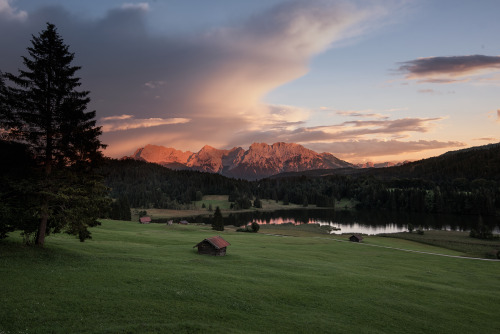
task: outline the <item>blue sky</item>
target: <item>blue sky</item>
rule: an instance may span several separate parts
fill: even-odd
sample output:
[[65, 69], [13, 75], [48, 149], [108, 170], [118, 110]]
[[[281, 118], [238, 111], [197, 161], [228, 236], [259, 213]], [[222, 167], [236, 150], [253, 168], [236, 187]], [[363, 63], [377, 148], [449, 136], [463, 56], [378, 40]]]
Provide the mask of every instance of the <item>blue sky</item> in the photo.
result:
[[0, 0], [0, 28], [11, 33], [0, 35], [0, 42], [10, 47], [0, 49], [0, 71], [16, 73], [32, 34], [38, 34], [49, 20], [56, 25], [60, 34], [76, 55], [74, 63], [83, 67], [79, 74], [84, 88], [91, 91], [91, 104], [104, 131], [102, 141], [109, 145], [105, 154], [115, 157], [127, 155], [148, 143], [196, 152], [206, 144], [218, 148], [247, 147], [254, 142], [295, 142], [319, 152], [329, 152], [349, 162], [413, 160], [437, 155], [450, 150], [500, 141], [500, 43], [498, 39], [500, 2], [492, 0], [460, 1], [340, 1], [318, 0], [298, 1], [176, 0], [154, 1]]

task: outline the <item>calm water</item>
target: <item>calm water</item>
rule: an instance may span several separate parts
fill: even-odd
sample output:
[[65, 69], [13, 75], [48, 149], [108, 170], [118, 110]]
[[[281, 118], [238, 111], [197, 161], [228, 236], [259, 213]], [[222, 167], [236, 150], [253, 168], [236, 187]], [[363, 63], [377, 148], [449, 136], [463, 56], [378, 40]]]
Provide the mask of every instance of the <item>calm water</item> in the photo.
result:
[[336, 229], [332, 233], [340, 234], [343, 233], [360, 233], [367, 234], [390, 233], [400, 232], [408, 230], [408, 224], [412, 224], [416, 228], [446, 230], [468, 231], [472, 228], [476, 227], [480, 219], [486, 225], [491, 227], [494, 233], [500, 233], [500, 219], [497, 217], [486, 217], [438, 214], [406, 213], [382, 211], [344, 211], [305, 209], [299, 209], [297, 210], [283, 210], [272, 212], [259, 212], [232, 214], [224, 220], [225, 225], [231, 225], [240, 226], [245, 225], [254, 221], [260, 224], [279, 224], [290, 223], [295, 225], [302, 224], [313, 224], [328, 225]]

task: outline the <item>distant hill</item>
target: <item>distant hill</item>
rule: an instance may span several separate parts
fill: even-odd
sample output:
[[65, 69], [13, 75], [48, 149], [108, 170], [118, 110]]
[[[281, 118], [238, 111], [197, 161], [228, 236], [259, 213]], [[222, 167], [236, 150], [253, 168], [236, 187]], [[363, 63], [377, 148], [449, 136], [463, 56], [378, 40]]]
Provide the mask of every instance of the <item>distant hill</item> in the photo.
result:
[[184, 152], [171, 148], [153, 145], [148, 145], [139, 149], [132, 155], [126, 158], [155, 163], [176, 170], [193, 170], [220, 174], [229, 177], [250, 180], [260, 179], [284, 172], [297, 172], [320, 169], [355, 168], [355, 166], [328, 153], [318, 153], [297, 144], [280, 142], [270, 145], [263, 143], [253, 143], [247, 151], [240, 147], [235, 147], [229, 150], [220, 150], [207, 145], [202, 148], [199, 152], [195, 153], [189, 151]]
[[486, 145], [468, 148], [455, 151], [451, 151], [436, 157], [421, 160], [398, 166], [371, 171], [371, 174], [382, 177], [392, 177], [423, 178], [431, 180], [455, 179], [462, 178], [470, 180], [477, 179], [487, 179], [500, 181], [500, 143]]
[[439, 156], [402, 164], [397, 166], [382, 168], [349, 168], [322, 170], [314, 170], [304, 171], [297, 173], [282, 173], [273, 177], [286, 177], [303, 175], [313, 177], [320, 177], [330, 175], [370, 175], [382, 178], [419, 178], [437, 181], [442, 180], [450, 180], [462, 178], [470, 180], [479, 179], [484, 179], [500, 181], [500, 143], [481, 146], [473, 147], [445, 153]]

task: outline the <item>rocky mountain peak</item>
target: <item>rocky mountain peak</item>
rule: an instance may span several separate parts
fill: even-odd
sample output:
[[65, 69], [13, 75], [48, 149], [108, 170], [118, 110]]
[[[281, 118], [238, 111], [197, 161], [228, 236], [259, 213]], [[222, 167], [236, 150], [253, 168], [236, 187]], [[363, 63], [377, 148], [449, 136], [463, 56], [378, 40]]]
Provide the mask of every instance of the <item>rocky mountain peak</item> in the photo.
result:
[[179, 151], [174, 149], [153, 145], [147, 145], [143, 148], [138, 149], [130, 158], [162, 164], [167, 167], [179, 169], [190, 169], [221, 174], [227, 176], [248, 179], [259, 179], [283, 172], [296, 171], [302, 171], [312, 169], [330, 169], [346, 167], [353, 167], [353, 165], [339, 159], [328, 153], [319, 154], [298, 144], [280, 142], [270, 145], [263, 143], [253, 143], [247, 151], [240, 147], [235, 147], [229, 150], [220, 150], [207, 145], [196, 153]]
[[185, 164], [193, 153], [189, 151], [185, 152], [180, 151], [173, 148], [169, 148], [161, 146], [148, 144], [144, 147], [137, 150], [131, 157], [131, 158], [160, 164], [177, 163]]

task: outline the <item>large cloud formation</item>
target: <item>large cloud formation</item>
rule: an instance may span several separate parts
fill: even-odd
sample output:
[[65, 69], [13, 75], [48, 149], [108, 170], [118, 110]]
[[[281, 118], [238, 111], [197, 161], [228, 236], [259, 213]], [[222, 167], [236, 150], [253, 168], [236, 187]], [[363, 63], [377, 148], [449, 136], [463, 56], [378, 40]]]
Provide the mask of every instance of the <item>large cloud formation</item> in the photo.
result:
[[[266, 105], [261, 102], [264, 95], [273, 89], [307, 73], [310, 59], [336, 42], [365, 32], [387, 14], [388, 9], [372, 5], [360, 7], [332, 1], [286, 1], [248, 18], [240, 23], [182, 35], [159, 35], [150, 31], [147, 22], [150, 4], [125, 5], [109, 10], [103, 18], [83, 19], [60, 7], [44, 7], [29, 13], [15, 8], [5, 0], [0, 0], [0, 30], [9, 34], [0, 33], [0, 44], [10, 46], [0, 50], [1, 71], [16, 72], [32, 34], [36, 34], [44, 28], [47, 21], [56, 24], [59, 32], [76, 55], [75, 64], [83, 67], [78, 74], [82, 79], [83, 88], [91, 91], [92, 108], [96, 110], [104, 132], [102, 141], [108, 145], [107, 155], [118, 157], [130, 154], [138, 147], [151, 143], [195, 151], [206, 144], [221, 148], [233, 146], [244, 146], [256, 141], [264, 142], [289, 141], [298, 142], [312, 148], [322, 148], [335, 154], [340, 140], [357, 140], [359, 144], [368, 141], [370, 148], [377, 139], [370, 137], [379, 134], [395, 139], [407, 137], [406, 132], [425, 132], [441, 119], [393, 119], [376, 117], [371, 121], [355, 121], [321, 127], [307, 127], [306, 123], [312, 111], [288, 105]], [[417, 62], [404, 65], [407, 71], [417, 73], [413, 66], [422, 66]], [[442, 147], [443, 143], [429, 142], [419, 147]], [[408, 151], [401, 147], [398, 152]]]

